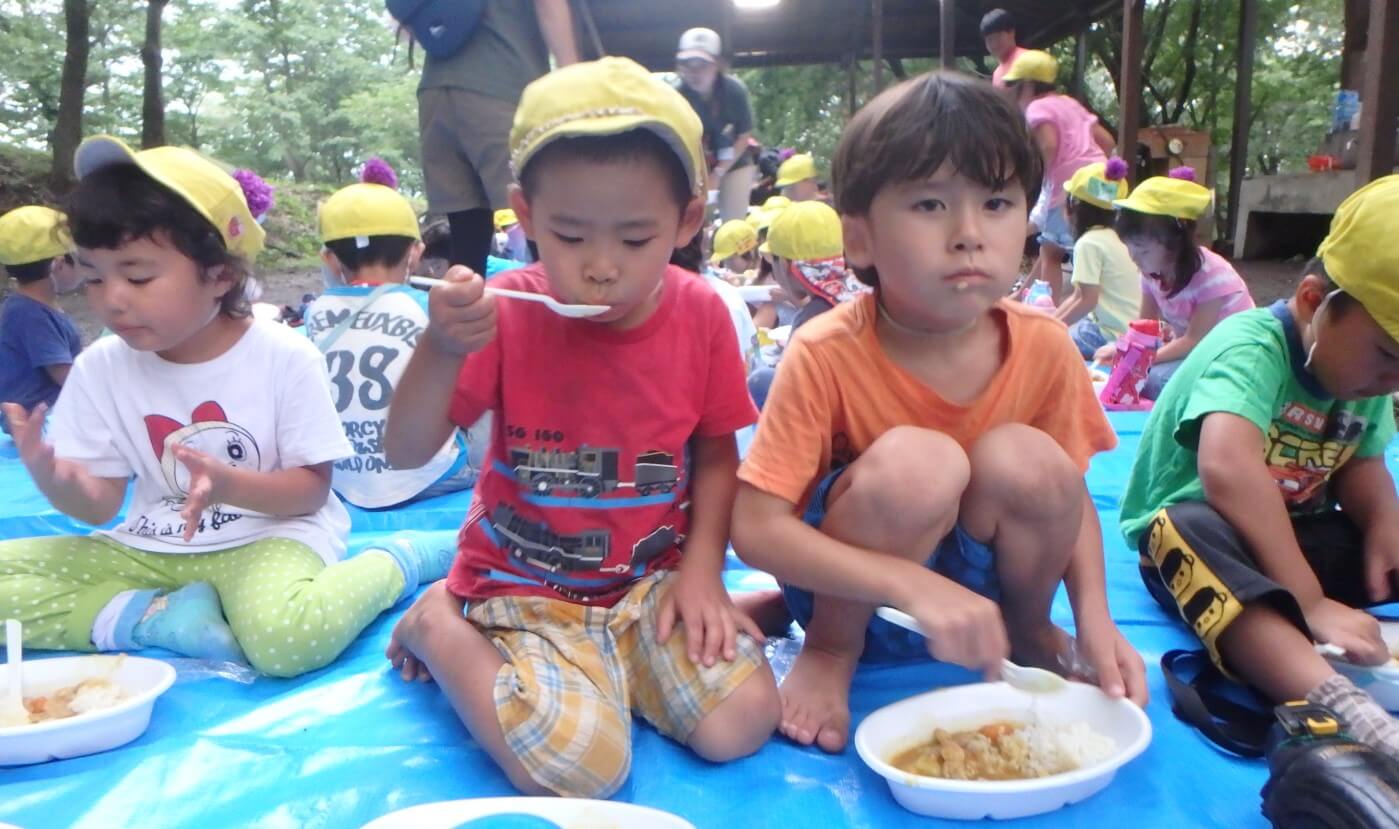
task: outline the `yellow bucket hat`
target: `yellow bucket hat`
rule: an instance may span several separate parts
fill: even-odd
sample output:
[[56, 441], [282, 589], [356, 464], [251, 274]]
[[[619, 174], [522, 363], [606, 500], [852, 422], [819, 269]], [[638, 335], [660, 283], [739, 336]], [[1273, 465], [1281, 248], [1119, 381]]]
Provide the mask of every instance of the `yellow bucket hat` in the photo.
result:
[[1003, 77], [1006, 82], [1026, 80], [1052, 84], [1056, 82], [1058, 69], [1058, 62], [1050, 53], [1039, 50], [1024, 50], [1016, 57]]
[[338, 190], [318, 206], [319, 227], [322, 243], [345, 239], [376, 236], [399, 236], [417, 239], [421, 238], [416, 214], [408, 200], [392, 188], [380, 184], [357, 183]]
[[843, 235], [839, 216], [833, 208], [823, 202], [807, 201], [794, 204], [784, 210], [773, 220], [766, 241], [760, 250], [791, 261], [802, 262], [833, 258], [843, 254]]
[[[1109, 163], [1097, 162], [1079, 168], [1063, 186], [1064, 190], [1075, 199], [1108, 210], [1113, 210], [1113, 201], [1125, 199], [1128, 193], [1128, 186], [1121, 174], [1114, 178], [1109, 178], [1110, 172], [1119, 172], [1118, 164], [1109, 171]], [[1125, 165], [1119, 162], [1121, 170], [1125, 174]]]
[[66, 229], [66, 220], [63, 213], [48, 207], [31, 205], [17, 208], [0, 217], [0, 266], [23, 265], [51, 259], [69, 252], [74, 247]]
[[817, 171], [813, 157], [808, 154], [803, 153], [793, 155], [780, 165], [775, 183], [776, 187], [786, 187], [810, 179], [817, 178]]
[[507, 208], [496, 210], [493, 215], [493, 219], [496, 230], [502, 230], [510, 226], [518, 223], [518, 217], [512, 209]]
[[761, 232], [768, 229], [775, 218], [782, 213], [785, 209], [793, 204], [790, 199], [784, 196], [777, 195], [769, 197], [760, 207], [750, 209], [749, 214], [746, 219], [747, 223], [756, 230]]
[[1336, 285], [1359, 302], [1391, 338], [1399, 342], [1399, 246], [1394, 245], [1394, 238], [1399, 231], [1399, 175], [1390, 175], [1374, 181], [1357, 190], [1344, 200], [1336, 211], [1327, 236], [1321, 244], [1319, 254], [1327, 271]]
[[729, 258], [751, 252], [758, 244], [757, 231], [745, 220], [730, 220], [719, 227], [714, 236], [711, 263], [716, 265]]
[[1113, 199], [1112, 206], [1147, 214], [1165, 216], [1187, 220], [1198, 220], [1209, 208], [1213, 199], [1212, 191], [1192, 181], [1168, 176], [1156, 176], [1145, 180], [1126, 198]]
[[510, 135], [511, 165], [517, 180], [531, 158], [548, 144], [560, 138], [615, 135], [637, 129], [648, 129], [665, 141], [682, 161], [694, 193], [703, 193], [706, 165], [701, 143], [703, 127], [692, 107], [676, 90], [628, 58], [606, 57], [599, 60], [575, 64], [546, 74], [524, 88]]
[[262, 250], [266, 234], [250, 212], [243, 190], [238, 181], [215, 162], [191, 149], [179, 147], [160, 147], [136, 152], [120, 139], [100, 134], [84, 140], [76, 152], [74, 164], [77, 177], [81, 179], [101, 169], [118, 164], [134, 164], [150, 177], [179, 196], [214, 226], [221, 235], [229, 251], [251, 261]]

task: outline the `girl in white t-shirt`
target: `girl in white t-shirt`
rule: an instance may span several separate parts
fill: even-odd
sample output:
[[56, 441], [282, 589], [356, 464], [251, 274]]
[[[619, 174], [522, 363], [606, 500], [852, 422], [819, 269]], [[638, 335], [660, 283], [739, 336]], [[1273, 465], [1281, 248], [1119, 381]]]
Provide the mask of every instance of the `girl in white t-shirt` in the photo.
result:
[[165, 147], [136, 153], [112, 137], [84, 141], [74, 160], [80, 182], [70, 198], [69, 222], [90, 305], [114, 335], [96, 342], [76, 360], [44, 437], [45, 407], [4, 406], [20, 455], [39, 488], [57, 509], [83, 522], [103, 526], [117, 515], [133, 478], [131, 500], [123, 520], [91, 535], [0, 541], [0, 617], [20, 618], [33, 648], [88, 651], [159, 647], [197, 658], [249, 662], [264, 673], [289, 677], [327, 665], [379, 614], [425, 581], [444, 576], [455, 546], [398, 540], [343, 562], [349, 515], [330, 491], [331, 464], [353, 453], [338, 422], [320, 352], [283, 325], [252, 321], [243, 291], [248, 262], [262, 247], [263, 235], [236, 180], [193, 150]]
[[[1225, 259], [1196, 241], [1196, 223], [1212, 205], [1212, 192], [1194, 182], [1194, 169], [1185, 167], [1173, 169], [1168, 176], [1148, 177], [1126, 198], [1112, 202], [1117, 209], [1116, 230], [1142, 274], [1142, 307], [1138, 318], [1162, 320], [1171, 338], [1158, 350], [1142, 395], [1153, 400], [1199, 341], [1225, 317], [1255, 307], [1246, 283]], [[1111, 360], [1112, 343], [1099, 350], [1098, 361]]]

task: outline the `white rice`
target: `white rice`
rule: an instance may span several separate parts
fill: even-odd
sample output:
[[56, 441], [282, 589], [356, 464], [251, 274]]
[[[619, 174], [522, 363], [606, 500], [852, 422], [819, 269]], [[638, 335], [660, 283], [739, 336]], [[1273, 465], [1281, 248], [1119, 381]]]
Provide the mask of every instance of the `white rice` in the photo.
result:
[[1053, 724], [1038, 722], [1024, 725], [1019, 735], [1028, 743], [1030, 751], [1029, 765], [1034, 774], [1042, 776], [1076, 770], [1101, 762], [1111, 756], [1117, 747], [1114, 738], [1093, 731], [1086, 722]]

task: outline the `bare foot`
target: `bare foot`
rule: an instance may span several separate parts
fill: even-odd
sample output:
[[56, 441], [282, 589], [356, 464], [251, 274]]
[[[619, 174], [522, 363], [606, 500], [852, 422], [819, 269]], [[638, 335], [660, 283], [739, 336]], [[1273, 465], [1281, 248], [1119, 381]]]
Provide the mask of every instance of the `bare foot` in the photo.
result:
[[770, 637], [787, 635], [793, 618], [787, 608], [780, 589], [764, 591], [737, 593], [732, 595], [733, 602], [737, 609], [749, 616], [759, 627], [765, 635]]
[[815, 647], [808, 642], [799, 653], [790, 672], [779, 688], [782, 705], [781, 733], [801, 745], [815, 744], [827, 753], [837, 753], [843, 750], [847, 741], [850, 721], [849, 690], [858, 659], [856, 655], [841, 654]]

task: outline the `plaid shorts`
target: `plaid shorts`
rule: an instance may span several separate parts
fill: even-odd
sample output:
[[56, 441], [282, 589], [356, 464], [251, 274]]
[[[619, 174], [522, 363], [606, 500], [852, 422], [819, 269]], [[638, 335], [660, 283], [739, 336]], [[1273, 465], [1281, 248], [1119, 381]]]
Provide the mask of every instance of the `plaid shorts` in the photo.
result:
[[496, 677], [494, 691], [498, 719], [507, 744], [536, 782], [562, 796], [607, 797], [620, 787], [629, 773], [633, 710], [670, 738], [684, 742], [702, 720], [764, 663], [763, 644], [740, 633], [735, 660], [708, 667], [691, 663], [683, 626], [663, 645], [656, 640], [657, 621], [661, 600], [671, 587], [668, 570], [641, 579], [613, 608], [593, 607], [539, 597], [496, 597], [472, 606], [467, 616], [495, 646], [506, 662]]
[[[1001, 592], [992, 549], [971, 536], [958, 524], [933, 550], [926, 562], [929, 569], [979, 594], [999, 603]], [[928, 648], [924, 637], [874, 616], [867, 627], [861, 662], [892, 662], [928, 659]], [[846, 467], [831, 472], [818, 484], [803, 515], [804, 522], [818, 529], [825, 518], [830, 490]], [[809, 622], [814, 608], [814, 597], [810, 592], [784, 584], [782, 589], [785, 602], [797, 623], [805, 627]]]

